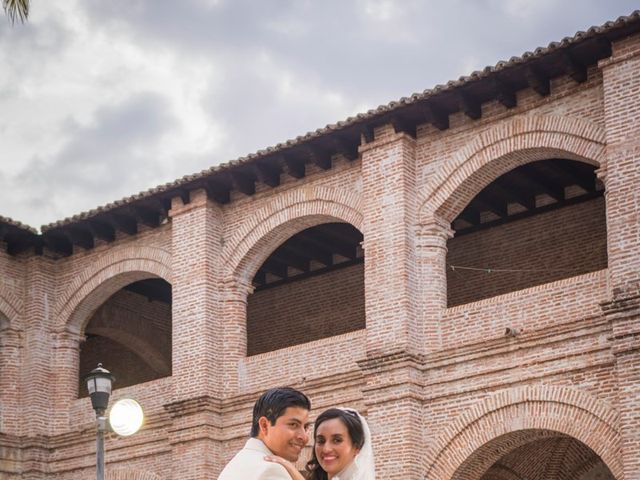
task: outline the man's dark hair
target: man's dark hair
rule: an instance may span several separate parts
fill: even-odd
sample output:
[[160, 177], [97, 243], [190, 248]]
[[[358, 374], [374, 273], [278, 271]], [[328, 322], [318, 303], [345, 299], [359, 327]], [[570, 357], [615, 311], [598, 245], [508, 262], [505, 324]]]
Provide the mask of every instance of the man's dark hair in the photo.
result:
[[289, 387], [279, 387], [268, 390], [261, 395], [256, 402], [253, 409], [253, 415], [251, 431], [251, 437], [257, 437], [260, 431], [258, 422], [260, 418], [264, 416], [270, 421], [271, 425], [275, 425], [277, 419], [284, 414], [285, 410], [289, 407], [300, 407], [310, 411], [311, 405], [310, 401], [306, 395], [299, 391]]

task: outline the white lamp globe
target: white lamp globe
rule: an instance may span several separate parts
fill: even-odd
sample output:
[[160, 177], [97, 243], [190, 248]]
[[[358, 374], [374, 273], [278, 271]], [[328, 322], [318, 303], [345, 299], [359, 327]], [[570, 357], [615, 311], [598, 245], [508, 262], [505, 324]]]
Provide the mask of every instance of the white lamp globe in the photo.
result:
[[143, 424], [144, 418], [143, 410], [138, 402], [132, 399], [127, 398], [116, 401], [110, 411], [109, 422], [113, 431], [122, 436], [130, 436], [137, 432]]

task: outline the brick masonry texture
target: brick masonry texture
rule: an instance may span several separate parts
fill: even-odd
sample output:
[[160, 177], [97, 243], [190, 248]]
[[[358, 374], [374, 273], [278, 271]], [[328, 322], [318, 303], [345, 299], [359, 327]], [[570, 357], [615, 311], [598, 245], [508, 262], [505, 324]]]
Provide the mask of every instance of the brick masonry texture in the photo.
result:
[[[590, 68], [587, 82], [577, 83], [566, 75], [552, 80], [550, 96], [541, 96], [529, 88], [518, 92], [518, 106], [508, 109], [493, 100], [482, 105], [482, 118], [473, 121], [460, 112], [450, 116], [450, 128], [441, 132], [430, 124], [418, 126], [416, 138], [380, 124], [352, 162], [338, 156], [329, 171], [310, 165], [303, 180], [282, 173], [280, 185], [270, 189], [259, 183], [253, 197], [234, 192], [230, 203], [221, 206], [208, 199], [205, 190], [191, 190], [189, 202], [174, 197], [168, 221], [157, 228], [142, 227], [136, 235], [118, 234], [115, 240], [56, 259], [24, 252], [14, 257], [0, 251], [0, 478], [77, 480], [95, 475], [94, 413], [78, 379], [106, 355], [119, 379], [111, 401], [132, 395], [145, 407], [146, 422], [140, 433], [124, 439], [110, 434], [106, 440], [108, 480], [214, 479], [247, 438], [253, 401], [266, 388], [288, 384], [306, 391], [313, 401], [312, 418], [329, 406], [352, 405], [367, 415], [373, 433], [379, 479], [419, 480], [596, 479], [640, 480], [640, 224], [638, 219], [640, 160], [640, 35], [615, 41], [611, 57]], [[592, 164], [606, 192], [603, 197], [456, 237], [450, 223], [481, 190], [510, 169], [555, 157]], [[348, 222], [363, 233], [364, 262], [328, 273], [254, 292], [250, 281], [265, 260], [281, 243], [304, 229], [327, 222]], [[156, 303], [122, 288], [129, 283], [159, 277], [172, 285], [172, 305]], [[519, 270], [512, 273], [451, 270], [450, 265]]]

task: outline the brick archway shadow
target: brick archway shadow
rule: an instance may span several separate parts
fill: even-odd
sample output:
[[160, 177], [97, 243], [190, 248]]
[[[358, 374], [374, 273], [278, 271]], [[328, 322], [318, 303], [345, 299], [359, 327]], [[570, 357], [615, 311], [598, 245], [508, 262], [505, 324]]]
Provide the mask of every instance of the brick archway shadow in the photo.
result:
[[484, 187], [503, 174], [524, 164], [539, 160], [559, 158], [581, 161], [604, 169], [605, 132], [603, 128], [591, 122], [576, 118], [562, 116], [545, 115], [541, 116], [522, 116], [501, 124], [480, 134], [455, 153], [429, 180], [423, 193], [418, 200], [420, 223], [428, 223], [435, 215], [450, 223], [456, 216]]
[[346, 190], [324, 187], [303, 187], [303, 188], [283, 194], [255, 213], [247, 222], [243, 224], [226, 245], [223, 251], [224, 278], [230, 281], [234, 280], [245, 285], [250, 285], [252, 277], [271, 252], [287, 239], [301, 231], [319, 224], [330, 222], [347, 222], [362, 231], [363, 218], [360, 195]]
[[68, 289], [64, 292], [56, 306], [57, 330], [81, 333], [93, 313], [112, 295], [125, 286], [133, 282], [150, 278], [161, 278], [171, 283], [171, 255], [163, 249], [148, 247], [129, 247], [118, 250], [115, 249], [99, 259], [77, 275]]
[[474, 454], [485, 445], [499, 446], [500, 438], [506, 439], [508, 446], [517, 445], [520, 434], [524, 443], [534, 435], [561, 434], [572, 437], [586, 445], [598, 455], [616, 478], [622, 478], [622, 467], [618, 456], [619, 434], [617, 429], [618, 413], [609, 405], [582, 391], [561, 387], [539, 386], [505, 390], [493, 395], [461, 414], [446, 427], [425, 455], [425, 478], [432, 480], [446, 480], [462, 478], [475, 478], [464, 468], [481, 469], [490, 466], [503, 455], [499, 448], [487, 449], [492, 453], [483, 455], [480, 463], [471, 461]]

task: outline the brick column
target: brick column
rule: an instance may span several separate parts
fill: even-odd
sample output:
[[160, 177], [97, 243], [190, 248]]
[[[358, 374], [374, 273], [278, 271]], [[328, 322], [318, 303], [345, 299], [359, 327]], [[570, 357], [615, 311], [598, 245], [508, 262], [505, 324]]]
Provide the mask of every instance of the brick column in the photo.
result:
[[172, 417], [172, 424], [169, 430], [169, 441], [172, 445], [173, 467], [173, 477], [187, 480], [212, 478], [212, 470], [220, 451], [219, 424], [222, 381], [222, 327], [224, 320], [219, 313], [218, 283], [220, 269], [217, 261], [222, 243], [222, 213], [219, 207], [208, 200], [205, 190], [197, 190], [190, 193], [190, 202], [185, 205], [179, 197], [173, 199], [170, 214], [172, 222], [172, 317], [173, 401], [165, 407]]
[[51, 341], [53, 319], [50, 313], [54, 304], [55, 278], [55, 266], [51, 261], [41, 257], [34, 256], [25, 259], [26, 273], [26, 281], [24, 323], [24, 352], [22, 360], [21, 376], [22, 401], [20, 414], [22, 439], [24, 447], [22, 451], [22, 468], [24, 478], [35, 479], [45, 479], [48, 475], [48, 457], [49, 453], [47, 437], [53, 433], [52, 417], [57, 414], [51, 397], [57, 377], [55, 373], [57, 367]]
[[604, 172], [607, 218], [608, 269], [611, 301], [603, 306], [604, 313], [611, 319], [612, 331], [612, 349], [615, 356], [620, 417], [621, 454], [625, 479], [640, 478], [640, 413], [637, 408], [640, 403], [640, 223], [638, 219], [640, 172], [640, 94], [640, 34], [613, 43], [613, 56], [599, 63], [603, 76], [603, 84], [607, 155]]
[[86, 337], [75, 332], [63, 331], [50, 334], [50, 341], [53, 348], [52, 357], [52, 363], [57, 374], [55, 378], [55, 392], [51, 397], [52, 411], [51, 425], [53, 433], [66, 432], [75, 420], [69, 417], [69, 405], [78, 398], [79, 375], [89, 372], [79, 372], [79, 356], [80, 344]]
[[416, 305], [416, 268], [413, 229], [415, 213], [415, 142], [409, 135], [396, 133], [391, 125], [376, 129], [376, 136], [373, 142], [361, 146], [364, 208], [365, 290], [365, 303], [368, 356], [379, 356], [397, 352], [416, 352], [420, 350], [421, 340], [415, 314]]
[[640, 223], [638, 219], [638, 206], [640, 202], [640, 170], [638, 166], [640, 160], [640, 84], [640, 34], [620, 41], [613, 45], [613, 56], [599, 64], [603, 74], [604, 105], [607, 149], [606, 168], [604, 173], [607, 216], [608, 265], [611, 288], [615, 294], [626, 291], [635, 291], [640, 283]]
[[611, 322], [612, 334], [612, 350], [615, 357], [615, 367], [619, 393], [618, 408], [620, 415], [619, 427], [621, 440], [620, 451], [625, 479], [633, 479], [640, 478], [640, 419], [640, 353], [640, 292], [631, 297], [620, 298], [602, 305], [605, 314]]
[[423, 347], [423, 333], [417, 317], [419, 294], [419, 269], [416, 261], [415, 226], [415, 140], [405, 134], [396, 132], [391, 125], [375, 129], [375, 140], [361, 147], [364, 206], [365, 304], [367, 336], [366, 359], [358, 363], [367, 383], [363, 390], [368, 420], [371, 426], [376, 457], [378, 479], [419, 479], [420, 452], [421, 378], [419, 354]]
[[421, 335], [424, 341], [422, 352], [428, 354], [441, 348], [441, 321], [443, 313], [447, 306], [447, 275], [446, 268], [447, 242], [453, 235], [453, 231], [447, 222], [440, 218], [434, 216], [417, 228], [417, 245], [416, 252], [419, 276], [419, 301], [418, 316], [422, 329]]

